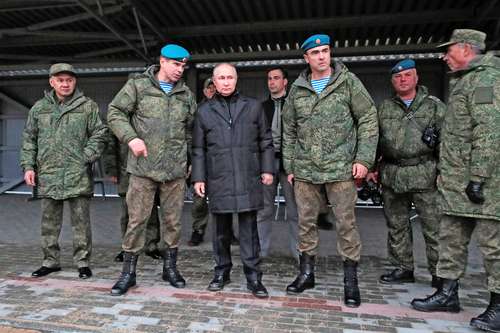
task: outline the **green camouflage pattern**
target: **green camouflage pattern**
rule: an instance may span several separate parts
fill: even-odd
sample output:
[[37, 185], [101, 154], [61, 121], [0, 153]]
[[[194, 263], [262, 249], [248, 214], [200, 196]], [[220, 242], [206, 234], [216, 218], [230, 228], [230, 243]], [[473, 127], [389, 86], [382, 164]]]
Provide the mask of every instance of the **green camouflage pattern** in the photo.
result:
[[[451, 90], [446, 112], [442, 131], [440, 151], [438, 187], [442, 197], [442, 210], [444, 214], [451, 215], [489, 219], [500, 221], [500, 151], [499, 147], [500, 139], [500, 59], [490, 54], [477, 56], [466, 69], [455, 72], [450, 85]], [[486, 201], [482, 204], [475, 204], [470, 201], [464, 192], [470, 180], [483, 182], [483, 193]]]
[[353, 181], [346, 181], [321, 184], [314, 184], [297, 180], [294, 184], [294, 191], [297, 205], [298, 215], [299, 238], [298, 247], [299, 252], [314, 256], [318, 254], [319, 238], [317, 220], [322, 204], [325, 190], [335, 216], [335, 228], [337, 235], [337, 251], [344, 261], [348, 259], [358, 262], [360, 260], [361, 248], [361, 241], [355, 218], [355, 205], [357, 198], [357, 192]]
[[[144, 247], [145, 251], [161, 250], [160, 246], [161, 236], [159, 210], [158, 206], [159, 204], [155, 196], [155, 201], [151, 211], [151, 214], [149, 218], [146, 223], [145, 239], [145, 243]], [[121, 239], [123, 240], [125, 236], [127, 229], [129, 220], [128, 209], [125, 197], [120, 197], [121, 203], [120, 227], [121, 233]]]
[[182, 80], [177, 82], [170, 93], [165, 93], [160, 87], [155, 75], [160, 66], [155, 65], [147, 69], [144, 73], [136, 75], [128, 80], [109, 105], [107, 121], [110, 127], [121, 143], [127, 143], [136, 137], [144, 140], [148, 153], [148, 157], [136, 157], [132, 154], [128, 155], [127, 171], [131, 174], [141, 177], [146, 177], [159, 182], [163, 182], [185, 177], [187, 172], [188, 150], [191, 146], [192, 126], [196, 106], [195, 97]]
[[438, 193], [436, 189], [432, 191], [422, 192], [396, 193], [390, 188], [384, 188], [382, 195], [384, 204], [383, 208], [386, 219], [388, 231], [387, 244], [389, 261], [395, 266], [408, 270], [414, 270], [413, 244], [413, 237], [412, 224], [410, 220], [412, 203], [414, 204], [420, 222], [422, 233], [424, 238], [428, 269], [431, 275], [436, 275], [436, 267], [438, 259], [438, 251], [439, 245], [438, 240], [440, 221], [440, 216], [437, 203], [438, 199]]
[[129, 215], [129, 219], [126, 232], [123, 238], [122, 249], [126, 252], [137, 254], [145, 250], [146, 238], [146, 234], [145, 229], [155, 201], [154, 199], [157, 192], [159, 197], [162, 226], [162, 239], [164, 244], [160, 245], [159, 248], [176, 248], [179, 246], [181, 226], [181, 220], [186, 186], [184, 178], [180, 178], [170, 181], [159, 183], [148, 178], [131, 175], [130, 180], [129, 187], [126, 198]]
[[438, 48], [458, 43], [467, 43], [480, 48], [482, 50], [486, 49], [485, 48], [486, 33], [477, 30], [469, 29], [455, 29], [452, 33], [451, 37], [449, 41], [442, 44], [438, 45]]
[[207, 201], [207, 197], [203, 198], [199, 196], [194, 193], [193, 196], [193, 203], [191, 212], [192, 220], [192, 230], [202, 234], [204, 234], [206, 228], [208, 224], [209, 216], [209, 210]]
[[442, 278], [451, 279], [462, 279], [466, 271], [468, 255], [468, 249], [473, 231], [475, 234], [475, 239], [483, 257], [484, 268], [486, 273], [487, 283], [487, 289], [491, 292], [500, 293], [500, 250], [500, 223], [491, 219], [486, 219], [455, 216], [443, 216], [441, 220], [441, 227], [439, 235], [440, 242], [439, 253], [439, 260], [437, 268], [437, 275]]
[[[116, 137], [110, 132], [109, 144], [108, 142], [107, 148], [102, 158], [104, 163], [104, 168], [107, 175], [117, 177], [118, 182], [117, 187], [117, 191], [120, 197], [121, 203], [121, 213], [120, 217], [121, 237], [123, 239], [127, 229], [129, 219], [128, 208], [125, 197], [128, 188], [129, 180], [129, 175], [126, 170], [126, 164], [127, 162], [129, 149], [127, 144], [121, 144]], [[146, 225], [145, 248], [146, 251], [153, 251], [158, 249], [158, 244], [160, 241], [160, 223], [158, 209], [159, 201], [155, 196], [155, 201], [149, 218]]]
[[118, 182], [117, 187], [117, 193], [121, 196], [126, 194], [128, 187], [129, 179], [129, 175], [127, 172], [127, 164], [129, 148], [127, 144], [123, 143], [124, 144], [120, 143], [116, 136], [113, 135], [113, 133], [109, 133], [109, 141], [105, 151], [103, 154], [102, 159], [104, 166], [105, 175], [117, 177]]
[[375, 157], [378, 138], [378, 125], [376, 109], [369, 94], [359, 79], [340, 62], [334, 61], [333, 73], [329, 82], [319, 96], [314, 90], [310, 82], [310, 70], [303, 71], [292, 86], [282, 111], [283, 123], [283, 145], [282, 150], [284, 167], [287, 174], [294, 174], [296, 179], [319, 184], [328, 182], [352, 180], [352, 163], [360, 163], [369, 168], [373, 165]]
[[[418, 86], [416, 95], [409, 109], [397, 95], [383, 101], [378, 109], [378, 115], [380, 136], [378, 147], [378, 155], [383, 157], [380, 166], [380, 172], [381, 182], [384, 188], [389, 187], [396, 193], [419, 192], [436, 190], [436, 179], [438, 148], [430, 149], [421, 139], [423, 131], [426, 127], [432, 125], [440, 131], [446, 107], [437, 97], [428, 94], [426, 86]], [[407, 163], [416, 165], [396, 165], [390, 161], [418, 159], [422, 158], [423, 162]]]
[[70, 211], [73, 240], [73, 260], [77, 267], [89, 267], [89, 263], [92, 250], [92, 239], [90, 217], [90, 197], [76, 197], [64, 200], [56, 200], [49, 198], [43, 198], [41, 201], [42, 214], [41, 227], [41, 245], [43, 253], [43, 260], [42, 265], [48, 267], [60, 267], [60, 247], [58, 242], [63, 222], [63, 212], [64, 202], [68, 202]]
[[45, 92], [45, 97], [35, 103], [31, 109], [23, 132], [23, 136], [20, 159], [20, 164], [24, 171], [35, 170], [37, 178], [38, 196], [61, 200], [93, 193], [92, 163], [99, 158], [105, 147], [107, 139], [107, 128], [101, 121], [97, 104], [82, 94], [79, 90], [75, 90], [73, 96], [62, 104], [59, 103], [54, 91]]

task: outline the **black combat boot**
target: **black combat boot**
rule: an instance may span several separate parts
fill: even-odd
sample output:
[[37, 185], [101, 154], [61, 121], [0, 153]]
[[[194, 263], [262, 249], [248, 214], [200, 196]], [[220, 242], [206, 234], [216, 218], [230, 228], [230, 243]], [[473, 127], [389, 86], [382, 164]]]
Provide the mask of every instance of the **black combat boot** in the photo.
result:
[[458, 286], [459, 288], [458, 280], [453, 280], [442, 278], [442, 283], [434, 294], [424, 299], [416, 299], [412, 300], [411, 304], [413, 308], [419, 311], [430, 312], [440, 311], [447, 312], [452, 312], [456, 313], [460, 311], [460, 308], [458, 292]]
[[435, 275], [432, 275], [431, 286], [432, 288], [439, 289], [442, 283], [442, 278], [439, 277]]
[[204, 237], [204, 233], [205, 232], [196, 230], [192, 232], [191, 238], [188, 242], [188, 245], [191, 246], [197, 246], [203, 242]]
[[315, 257], [309, 255], [305, 253], [301, 253], [299, 257], [299, 261], [300, 273], [292, 283], [288, 285], [286, 289], [287, 293], [292, 294], [298, 294], [303, 292], [304, 290], [314, 288], [315, 285], [314, 268]]
[[152, 258], [153, 259], [157, 260], [162, 259], [163, 256], [161, 252], [156, 248], [153, 250], [149, 251], [145, 251], [145, 255], [146, 255]]
[[483, 313], [476, 317], [471, 319], [470, 326], [483, 330], [495, 332], [500, 332], [500, 294], [491, 292], [490, 301], [488, 308]]
[[408, 270], [401, 268], [396, 268], [390, 272], [386, 274], [381, 275], [379, 279], [379, 282], [383, 284], [392, 284], [407, 283], [411, 283], [415, 282], [414, 276], [414, 272], [412, 270]]
[[115, 262], [123, 262], [124, 260], [124, 251], [120, 251], [116, 256], [114, 259]]
[[129, 252], [124, 252], [124, 258], [122, 271], [118, 280], [112, 288], [111, 291], [111, 295], [116, 296], [122, 295], [126, 293], [128, 289], [136, 285], [136, 268], [138, 257], [138, 255], [135, 255]]
[[357, 273], [357, 269], [358, 263], [349, 259], [346, 259], [343, 264], [344, 268], [344, 302], [346, 306], [351, 307], [359, 307], [361, 302], [360, 299], [360, 293], [358, 285]]
[[185, 281], [181, 275], [178, 271], [176, 266], [177, 258], [177, 248], [168, 248], [163, 251], [163, 261], [164, 261], [162, 277], [164, 281], [168, 281], [173, 287], [178, 288], [185, 288]]

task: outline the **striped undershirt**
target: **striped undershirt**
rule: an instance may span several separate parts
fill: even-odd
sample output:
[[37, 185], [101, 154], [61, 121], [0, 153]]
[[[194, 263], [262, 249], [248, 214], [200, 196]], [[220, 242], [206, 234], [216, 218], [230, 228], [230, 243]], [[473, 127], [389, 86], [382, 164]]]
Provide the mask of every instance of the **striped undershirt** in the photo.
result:
[[311, 84], [316, 93], [319, 94], [322, 92], [328, 83], [330, 79], [330, 76], [328, 76], [323, 78], [315, 80], [311, 80]]
[[172, 89], [173, 87], [173, 83], [171, 83], [164, 81], [159, 81], [160, 86], [164, 92], [168, 94]]
[[405, 104], [408, 109], [412, 103], [414, 99], [404, 99], [402, 100], [404, 104]]

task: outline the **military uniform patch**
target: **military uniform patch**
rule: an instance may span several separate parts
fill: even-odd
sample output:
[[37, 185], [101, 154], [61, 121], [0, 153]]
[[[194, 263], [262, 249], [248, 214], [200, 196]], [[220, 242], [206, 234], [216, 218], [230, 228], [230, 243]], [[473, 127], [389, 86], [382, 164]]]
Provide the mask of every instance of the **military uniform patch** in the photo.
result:
[[493, 87], [489, 86], [491, 87], [479, 87], [475, 88], [473, 96], [473, 100], [474, 104], [492, 104], [494, 95], [493, 91]]

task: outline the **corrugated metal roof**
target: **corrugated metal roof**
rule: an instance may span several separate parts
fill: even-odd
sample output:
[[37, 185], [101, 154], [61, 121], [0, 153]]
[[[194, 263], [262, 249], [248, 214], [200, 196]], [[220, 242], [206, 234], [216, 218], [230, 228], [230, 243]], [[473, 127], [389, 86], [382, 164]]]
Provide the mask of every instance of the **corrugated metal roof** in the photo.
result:
[[4, 64], [47, 63], [58, 61], [98, 62], [135, 61], [152, 62], [166, 42], [180, 43], [191, 51], [195, 62], [218, 61], [224, 60], [279, 59], [300, 57], [299, 45], [308, 35], [320, 32], [332, 36], [335, 55], [344, 56], [435, 52], [434, 45], [449, 38], [452, 30], [459, 27], [480, 29], [488, 33], [487, 48], [498, 49], [500, 37], [500, 1], [460, 0], [336, 0], [109, 0], [47, 0], [43, 1], [25, 0], [2, 0], [0, 4], [0, 61]]

